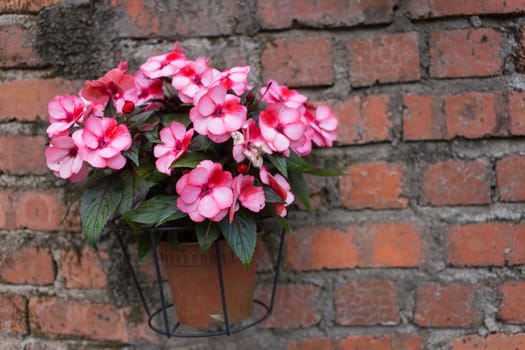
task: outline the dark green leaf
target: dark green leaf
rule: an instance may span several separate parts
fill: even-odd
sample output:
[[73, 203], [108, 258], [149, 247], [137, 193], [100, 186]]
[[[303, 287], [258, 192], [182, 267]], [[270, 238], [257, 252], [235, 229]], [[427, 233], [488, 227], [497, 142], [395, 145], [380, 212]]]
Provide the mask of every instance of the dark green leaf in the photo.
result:
[[202, 151], [206, 152], [213, 144], [211, 140], [206, 136], [197, 134], [194, 134], [194, 135], [190, 144], [189, 148], [195, 152]]
[[109, 99], [106, 105], [103, 113], [105, 117], [115, 117], [116, 113], [112, 99]]
[[194, 168], [203, 160], [207, 159], [205, 155], [198, 153], [186, 153], [179, 159], [174, 162], [171, 166], [171, 168], [178, 168], [182, 167], [187, 168]]
[[137, 246], [139, 261], [141, 261], [148, 256], [151, 252], [152, 247], [150, 234], [146, 232], [144, 232], [138, 236]]
[[339, 176], [344, 174], [339, 171], [332, 169], [322, 169], [314, 167], [303, 158], [299, 157], [295, 152], [291, 151], [290, 155], [287, 159], [287, 166], [288, 170], [298, 172], [304, 173], [308, 173], [320, 176]]
[[186, 216], [186, 214], [178, 210], [176, 203], [176, 196], [160, 195], [143, 202], [141, 206], [137, 209], [127, 212], [123, 217], [124, 220], [147, 225], [155, 225], [157, 226], [169, 221], [176, 220]]
[[197, 237], [202, 253], [206, 253], [211, 246], [216, 240], [220, 235], [220, 230], [218, 226], [210, 221], [206, 221], [201, 223], [197, 223], [195, 227]]
[[107, 177], [85, 190], [81, 198], [80, 211], [82, 222], [82, 226], [90, 244], [95, 245], [98, 238], [102, 230], [108, 221], [112, 216], [121, 202], [122, 194], [123, 193], [121, 184], [116, 177]]
[[265, 196], [265, 202], [270, 203], [284, 203], [285, 201], [273, 190], [269, 187], [267, 186], [263, 186], [263, 188]]
[[159, 133], [156, 127], [155, 129], [151, 131], [145, 132], [143, 134], [150, 143], [158, 144], [162, 142], [159, 136]]
[[146, 111], [136, 114], [131, 117], [127, 118], [130, 123], [134, 123], [141, 124], [148, 120], [148, 119], [158, 111], [155, 110], [149, 110], [151, 111]]
[[308, 188], [302, 173], [290, 172], [289, 175], [289, 181], [291, 188], [291, 190], [296, 197], [301, 201], [308, 211], [312, 211], [310, 200], [310, 196]]
[[142, 198], [143, 199], [148, 192], [150, 187], [147, 181], [141, 176], [134, 171], [136, 169], [131, 169], [122, 174], [123, 193], [121, 202], [119, 206], [119, 211], [122, 215], [132, 209], [134, 202]]
[[139, 166], [139, 150], [138, 145], [134, 144], [133, 144], [129, 150], [124, 152], [123, 151], [123, 155], [127, 157], [129, 159], [137, 166]]
[[167, 113], [169, 114], [164, 114], [162, 117], [162, 124], [166, 127], [170, 125], [172, 121], [175, 121], [180, 123], [187, 127], [190, 123], [189, 114], [187, 113]]
[[255, 248], [257, 236], [257, 231], [255, 219], [241, 208], [235, 215], [232, 223], [230, 225], [228, 216], [223, 219], [219, 224], [221, 231], [232, 249], [246, 267], [249, 267]]
[[286, 157], [282, 156], [272, 155], [271, 154], [270, 159], [272, 163], [277, 169], [280, 173], [286, 177], [288, 177], [287, 166], [287, 162]]
[[277, 220], [278, 222], [281, 226], [286, 232], [292, 233], [292, 229], [287, 219], [279, 216], [277, 216]]

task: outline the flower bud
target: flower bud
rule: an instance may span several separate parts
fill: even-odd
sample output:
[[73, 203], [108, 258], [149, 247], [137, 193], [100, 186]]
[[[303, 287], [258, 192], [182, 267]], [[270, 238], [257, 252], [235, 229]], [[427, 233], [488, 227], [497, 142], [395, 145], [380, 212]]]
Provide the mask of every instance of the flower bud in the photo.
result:
[[242, 163], [237, 166], [237, 171], [241, 174], [246, 174], [248, 171], [248, 166], [244, 163]]
[[127, 114], [132, 113], [135, 109], [135, 105], [132, 101], [126, 100], [122, 108], [122, 112]]

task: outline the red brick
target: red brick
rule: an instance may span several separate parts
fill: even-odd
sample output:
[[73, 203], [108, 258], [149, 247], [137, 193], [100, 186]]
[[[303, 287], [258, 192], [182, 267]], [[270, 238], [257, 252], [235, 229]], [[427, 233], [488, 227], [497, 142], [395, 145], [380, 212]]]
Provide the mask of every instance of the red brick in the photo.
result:
[[36, 39], [36, 27], [34, 23], [16, 24], [0, 24], [0, 67], [33, 67], [42, 65], [42, 61], [34, 49], [33, 44]]
[[44, 8], [58, 3], [61, 1], [59, 0], [3, 0], [2, 4], [0, 4], [0, 13], [31, 13], [38, 12]]
[[328, 338], [309, 338], [311, 339], [306, 339], [298, 341], [291, 341], [288, 346], [288, 350], [331, 350], [331, 340]]
[[34, 190], [32, 191], [10, 191], [0, 192], [0, 206], [2, 214], [0, 214], [0, 228], [9, 229], [24, 228], [47, 231], [54, 231], [63, 229], [70, 230], [79, 230], [80, 226], [78, 212], [78, 208], [74, 206], [67, 217], [64, 219], [67, 210], [63, 198], [63, 194], [59, 192], [47, 190]]
[[452, 226], [449, 231], [447, 239], [447, 262], [452, 265], [457, 266], [503, 266], [508, 257], [507, 255], [511, 253], [514, 233], [514, 227], [512, 224], [500, 222], [487, 222], [487, 223]]
[[391, 222], [389, 223], [377, 223], [365, 225], [363, 229], [363, 235], [368, 236], [372, 239], [371, 246], [371, 252], [368, 263], [370, 266], [385, 267], [417, 267], [423, 262], [423, 246], [420, 235], [415, 225], [408, 223], [399, 223]]
[[107, 288], [107, 277], [103, 265], [109, 258], [107, 252], [103, 251], [95, 251], [91, 249], [85, 248], [81, 251], [71, 250], [61, 252], [61, 272], [67, 288]]
[[498, 134], [497, 129], [498, 119], [502, 119], [503, 101], [501, 95], [490, 93], [466, 93], [458, 95], [449, 95], [445, 96], [445, 109], [447, 117], [447, 136], [450, 138], [458, 137], [473, 138], [481, 138], [487, 135], [491, 135]]
[[332, 45], [329, 39], [317, 37], [278, 39], [267, 42], [264, 49], [261, 58], [263, 80], [273, 79], [278, 81], [279, 83], [291, 86], [305, 86], [328, 85], [332, 84], [334, 80], [334, 76], [332, 68]]
[[362, 144], [372, 142], [392, 140], [392, 130], [393, 124], [391, 120], [391, 113], [388, 106], [390, 101], [389, 96], [383, 95], [377, 96], [356, 96], [349, 99], [345, 102], [336, 104], [333, 110], [339, 119], [338, 134], [338, 142], [341, 144]]
[[294, 21], [306, 26], [317, 27], [330, 27], [353, 26], [361, 24], [369, 24], [388, 23], [393, 20], [393, 8], [394, 4], [392, 0], [330, 0], [321, 2], [313, 0], [263, 0], [257, 2], [257, 12], [262, 28], [267, 29], [279, 29], [291, 27]]
[[455, 284], [447, 285], [429, 284], [418, 287], [416, 299], [416, 304], [414, 316], [414, 323], [419, 326], [424, 327], [440, 327], [444, 328], [459, 327], [471, 328], [481, 325], [483, 316], [481, 312], [476, 309], [475, 294], [481, 287], [478, 285], [467, 285]]
[[510, 92], [508, 95], [508, 105], [510, 117], [510, 133], [513, 135], [525, 135], [525, 92]]
[[462, 337], [456, 339], [451, 350], [516, 350], [525, 349], [525, 334], [523, 333], [509, 335], [507, 334], [497, 333], [495, 334], [489, 334], [488, 336], [484, 337], [476, 335], [469, 335]]
[[500, 200], [506, 202], [514, 202], [525, 201], [525, 157], [523, 156], [513, 155], [499, 160], [496, 164], [497, 188], [497, 194]]
[[399, 306], [397, 302], [398, 291], [392, 281], [370, 280], [348, 281], [343, 283], [337, 287], [335, 296], [336, 316], [336, 322], [341, 325], [350, 326], [391, 325], [399, 323]]
[[379, 338], [375, 338], [371, 336], [352, 336], [340, 341], [340, 345], [337, 350], [374, 350], [399, 350], [392, 348], [391, 340], [389, 336], [384, 336]]
[[[311, 285], [289, 284], [285, 285], [281, 284], [277, 288], [273, 312], [265, 322], [261, 323], [259, 327], [266, 328], [295, 328], [312, 326], [318, 323], [321, 319], [321, 315], [317, 308], [317, 304], [316, 300], [320, 293], [320, 288]], [[271, 294], [271, 285], [262, 285], [257, 287], [256, 293], [257, 299], [268, 302]]]
[[500, 288], [500, 291], [502, 298], [500, 309], [496, 318], [506, 323], [517, 324], [521, 324], [525, 323], [525, 281], [513, 281], [504, 283]]
[[55, 95], [72, 94], [76, 94], [81, 87], [81, 83], [77, 81], [68, 81], [60, 79], [51, 79], [47, 80], [19, 80], [0, 83], [0, 121], [14, 119], [22, 121], [33, 121], [37, 119], [47, 120], [47, 104]]
[[446, 205], [465, 205], [488, 204], [490, 200], [489, 196], [490, 190], [490, 186], [488, 181], [487, 168], [486, 164], [481, 161], [456, 161], [450, 160], [429, 165], [424, 173], [423, 194], [422, 203], [439, 206]]
[[375, 163], [361, 163], [353, 165], [347, 168], [345, 175], [340, 178], [340, 191], [342, 198], [343, 205], [351, 209], [374, 208], [372, 209], [406, 208], [408, 204], [408, 200], [403, 197], [402, 189], [405, 173], [405, 165], [400, 163], [373, 162]]
[[440, 96], [406, 95], [403, 100], [404, 107], [403, 118], [403, 138], [406, 140], [437, 140], [446, 138], [446, 120], [443, 111], [444, 101]]
[[286, 246], [285, 265], [286, 269], [300, 270], [345, 269], [357, 267], [417, 267], [423, 262], [424, 249], [420, 234], [415, 226], [409, 223], [391, 223], [373, 223], [357, 226], [349, 226], [342, 230], [335, 229], [328, 227], [306, 227], [299, 229], [294, 233], [286, 236]]
[[288, 268], [303, 270], [314, 270], [326, 268], [330, 269], [347, 268], [351, 268], [357, 266], [358, 262], [358, 247], [355, 243], [358, 234], [355, 227], [348, 227], [345, 232], [327, 227], [313, 228], [309, 227], [298, 230], [292, 234], [286, 236], [286, 264]]
[[417, 335], [407, 334], [393, 334], [391, 335], [385, 335], [379, 338], [375, 338], [371, 336], [353, 336], [337, 341], [333, 342], [337, 344], [333, 349], [340, 350], [423, 350], [423, 343]]
[[38, 248], [30, 247], [15, 251], [11, 251], [0, 258], [0, 279], [6, 283], [17, 284], [46, 285], [54, 283], [55, 277], [55, 273], [54, 262], [49, 248]]
[[45, 297], [32, 297], [29, 302], [30, 323], [31, 331], [38, 335], [44, 335], [49, 337], [68, 336], [84, 337], [97, 340], [111, 340], [125, 342], [129, 339], [126, 326], [126, 319], [123, 310], [117, 308], [111, 304], [91, 304], [85, 301], [71, 300], [65, 300], [57, 298]]
[[22, 335], [27, 332], [26, 321], [26, 299], [19, 295], [0, 295], [0, 335]]
[[354, 39], [348, 42], [347, 48], [348, 48], [350, 61], [349, 65], [351, 85], [356, 87], [372, 85], [375, 83], [387, 83], [419, 80], [420, 76], [419, 67], [419, 59], [417, 39], [417, 34], [413, 32], [409, 33], [387, 34], [359, 39]]
[[227, 35], [236, 33], [241, 34], [254, 30], [255, 20], [250, 14], [251, 9], [242, 2], [231, 0], [216, 2], [201, 0], [181, 2], [175, 2], [160, 0], [111, 0], [111, 5], [116, 9], [118, 16], [115, 21], [115, 25], [118, 35], [125, 37], [132, 37], [149, 38], [153, 36], [177, 36], [194, 36], [192, 37]]
[[430, 76], [440, 78], [477, 77], [496, 75], [501, 74], [502, 70], [503, 62], [501, 55], [501, 34], [493, 29], [489, 28], [482, 28], [480, 29], [474, 29], [432, 32], [430, 38]]
[[[46, 166], [45, 158], [43, 152], [47, 141], [46, 138], [39, 136], [33, 136], [10, 135], [6, 136], [0, 136], [0, 143], [2, 146], [0, 149], [0, 171], [15, 175], [34, 174], [40, 175], [45, 174], [49, 171]], [[20, 155], [23, 151], [23, 156]]]
[[410, 0], [409, 5], [409, 12], [412, 18], [423, 18], [462, 15], [485, 14], [499, 14], [525, 12], [525, 0], [493, 0], [489, 1], [469, 0], [465, 0], [453, 2], [449, 0], [428, 0], [424, 1], [418, 0]]

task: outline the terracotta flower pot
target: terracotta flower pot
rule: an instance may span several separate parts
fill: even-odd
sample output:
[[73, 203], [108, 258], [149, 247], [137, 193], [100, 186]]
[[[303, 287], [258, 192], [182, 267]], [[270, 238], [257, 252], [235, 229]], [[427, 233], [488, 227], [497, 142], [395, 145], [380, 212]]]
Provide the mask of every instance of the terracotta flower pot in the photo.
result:
[[[179, 323], [196, 328], [208, 328], [211, 324], [224, 324], [224, 318], [214, 245], [206, 254], [202, 254], [198, 243], [183, 243], [178, 247], [166, 242], [160, 242], [159, 247], [159, 257], [166, 270], [176, 312]], [[221, 256], [223, 278], [229, 323], [234, 325], [251, 316], [252, 312], [255, 281], [255, 268], [253, 262], [248, 271], [242, 264], [228, 245], [226, 241], [219, 241]]]

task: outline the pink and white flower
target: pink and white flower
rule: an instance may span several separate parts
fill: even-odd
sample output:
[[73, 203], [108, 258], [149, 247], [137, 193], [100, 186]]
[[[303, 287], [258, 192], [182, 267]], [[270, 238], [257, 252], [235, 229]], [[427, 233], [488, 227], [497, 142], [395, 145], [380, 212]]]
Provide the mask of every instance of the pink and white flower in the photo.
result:
[[183, 124], [173, 121], [169, 126], [162, 129], [159, 132], [162, 143], [158, 144], [154, 147], [154, 155], [157, 159], [155, 164], [158, 171], [167, 175], [171, 175], [173, 169], [170, 168], [172, 164], [182, 156], [186, 151], [191, 141], [194, 132], [192, 128], [186, 132], [186, 128]]
[[240, 129], [247, 118], [247, 108], [240, 103], [240, 98], [236, 96], [228, 94], [225, 88], [219, 85], [211, 88], [196, 96], [196, 104], [190, 111], [190, 120], [194, 123], [194, 128], [199, 134], [208, 136], [213, 142], [220, 143], [226, 141], [231, 137], [231, 133]]
[[162, 55], [149, 57], [146, 62], [142, 64], [140, 68], [144, 75], [149, 78], [154, 79], [162, 77], [171, 77], [180, 70], [184, 66], [186, 62], [186, 58], [184, 54], [183, 55], [184, 50], [178, 47], [178, 42], [176, 42], [172, 51], [168, 53]]
[[[338, 121], [329, 106], [323, 105], [318, 106], [316, 110], [314, 105], [306, 104], [306, 110], [305, 115], [313, 132], [312, 139], [315, 144], [320, 147], [332, 147], [333, 143], [337, 137], [337, 133], [336, 129], [338, 124]], [[315, 114], [312, 112], [315, 108]]]
[[53, 171], [56, 176], [66, 179], [68, 179], [72, 182], [81, 182], [88, 174], [88, 169], [84, 162], [80, 157], [78, 153], [78, 148], [70, 136], [58, 136], [51, 139], [49, 146], [45, 150], [46, 163], [49, 169]]
[[240, 163], [247, 158], [255, 167], [260, 168], [263, 163], [263, 156], [266, 154], [271, 154], [273, 150], [271, 150], [262, 136], [259, 128], [253, 119], [249, 119], [242, 128], [242, 133], [238, 131], [231, 133], [234, 143], [233, 142], [232, 155], [236, 162]]
[[253, 212], [259, 212], [265, 207], [265, 197], [263, 189], [261, 186], [254, 186], [254, 177], [250, 175], [243, 175], [241, 174], [234, 178], [232, 183], [233, 195], [233, 202], [230, 209], [229, 218], [230, 224], [233, 220], [234, 214], [239, 208], [239, 204]]
[[271, 104], [265, 110], [260, 112], [259, 122], [260, 126], [261, 134], [264, 139], [268, 144], [269, 148], [277, 152], [284, 152], [286, 156], [291, 141], [297, 141], [302, 137], [305, 130], [305, 126], [301, 119], [301, 115], [298, 109], [290, 108], [277, 104]]
[[223, 72], [219, 74], [218, 80], [220, 85], [224, 87], [228, 90], [232, 90], [239, 96], [249, 89], [248, 82], [248, 75], [250, 71], [250, 66], [240, 66], [238, 67], [234, 67]]
[[134, 80], [134, 88], [124, 91], [122, 95], [116, 99], [114, 101], [115, 108], [118, 113], [123, 113], [122, 109], [126, 101], [131, 101], [137, 106], [147, 104], [146, 111], [159, 106], [159, 103], [151, 102], [147, 103], [150, 99], [161, 99], [165, 96], [162, 87], [162, 80], [156, 79], [148, 79], [140, 70], [133, 76]]
[[269, 103], [281, 103], [290, 108], [294, 108], [298, 109], [302, 107], [305, 102], [307, 101], [307, 97], [301, 94], [295, 90], [289, 88], [283, 85], [279, 85], [275, 80], [269, 80], [268, 83], [269, 87], [264, 87], [260, 89], [260, 93], [263, 97], [262, 100]]
[[280, 174], [272, 175], [265, 166], [262, 166], [259, 175], [262, 183], [267, 184], [285, 203], [274, 203], [275, 208], [276, 212], [279, 216], [284, 217], [287, 215], [287, 211], [286, 207], [292, 203], [295, 198], [291, 190], [291, 186], [287, 181], [285, 177]]
[[221, 163], [215, 163], [209, 160], [204, 160], [195, 168], [188, 173], [182, 176], [176, 184], [176, 190], [179, 197], [177, 200], [177, 207], [183, 212], [187, 213], [193, 222], [202, 222], [206, 219], [216, 222], [221, 221], [227, 214], [233, 202], [232, 179], [232, 174], [227, 171], [223, 171]]
[[132, 142], [131, 136], [126, 126], [122, 124], [118, 125], [116, 120], [112, 118], [107, 118], [91, 117], [85, 120], [85, 127], [76, 131], [72, 136], [75, 143], [79, 149], [78, 153], [82, 159], [94, 167], [99, 168], [103, 168], [108, 167], [112, 169], [120, 169], [124, 167], [126, 163], [126, 158], [120, 153], [129, 149]]
[[79, 97], [67, 95], [62, 96], [57, 96], [48, 103], [48, 110], [50, 125], [47, 129], [48, 136], [51, 138], [63, 135], [68, 135], [71, 128], [74, 124], [80, 121], [84, 116], [86, 107], [83, 102]]
[[210, 87], [215, 80], [219, 73], [219, 72], [208, 65], [207, 59], [203, 57], [199, 57], [194, 61], [186, 60], [184, 66], [173, 76], [172, 85], [178, 92], [180, 100], [185, 103], [192, 103], [193, 99], [197, 92], [203, 88]]
[[93, 108], [95, 112], [103, 111], [108, 101], [111, 99], [115, 101], [123, 97], [124, 92], [135, 88], [135, 84], [133, 76], [127, 73], [127, 62], [123, 61], [119, 63], [118, 67], [111, 70], [102, 77], [97, 80], [85, 81], [85, 87], [80, 92], [81, 97], [93, 104]]

